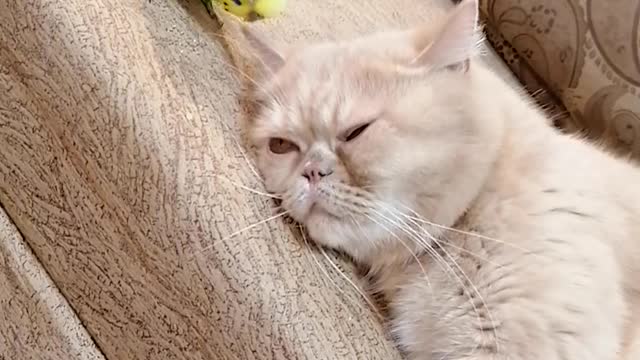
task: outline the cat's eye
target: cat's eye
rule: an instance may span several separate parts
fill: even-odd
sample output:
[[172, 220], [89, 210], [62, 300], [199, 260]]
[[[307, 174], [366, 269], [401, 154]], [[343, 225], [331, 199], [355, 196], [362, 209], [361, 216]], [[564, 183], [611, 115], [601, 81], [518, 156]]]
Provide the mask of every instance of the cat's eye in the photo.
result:
[[272, 153], [279, 154], [284, 154], [300, 150], [299, 149], [298, 146], [294, 143], [285, 139], [279, 138], [271, 138], [269, 141], [269, 148]]
[[359, 125], [347, 131], [343, 137], [342, 136], [343, 140], [348, 142], [353, 140], [362, 134], [371, 124], [371, 122], [368, 123]]

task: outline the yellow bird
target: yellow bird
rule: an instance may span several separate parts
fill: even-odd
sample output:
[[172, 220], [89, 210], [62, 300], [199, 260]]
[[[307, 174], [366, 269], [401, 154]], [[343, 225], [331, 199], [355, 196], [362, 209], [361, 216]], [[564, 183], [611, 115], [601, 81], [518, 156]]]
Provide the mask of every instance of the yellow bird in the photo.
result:
[[243, 19], [247, 19], [251, 17], [251, 15], [255, 15], [261, 18], [267, 18], [274, 17], [280, 14], [284, 8], [287, 0], [216, 0], [222, 6], [224, 10]]
[[253, 11], [259, 16], [263, 18], [267, 18], [274, 17], [280, 14], [284, 9], [286, 4], [286, 0], [255, 0], [254, 5]]

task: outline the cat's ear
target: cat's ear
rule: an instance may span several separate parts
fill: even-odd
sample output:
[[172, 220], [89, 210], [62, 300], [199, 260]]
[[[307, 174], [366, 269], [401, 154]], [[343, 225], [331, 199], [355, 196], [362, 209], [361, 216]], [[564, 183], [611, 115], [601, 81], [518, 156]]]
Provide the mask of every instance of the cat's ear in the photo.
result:
[[411, 67], [445, 68], [460, 67], [466, 69], [469, 63], [469, 59], [477, 52], [481, 37], [478, 27], [478, 0], [462, 0], [456, 7], [435, 33], [424, 29], [419, 29], [414, 34], [413, 42], [418, 55], [412, 60]]
[[242, 32], [252, 54], [255, 58], [262, 69], [263, 75], [269, 76], [274, 74], [284, 65], [285, 61], [281, 51], [273, 44], [268, 43], [262, 36], [258, 34], [248, 26], [242, 26]]

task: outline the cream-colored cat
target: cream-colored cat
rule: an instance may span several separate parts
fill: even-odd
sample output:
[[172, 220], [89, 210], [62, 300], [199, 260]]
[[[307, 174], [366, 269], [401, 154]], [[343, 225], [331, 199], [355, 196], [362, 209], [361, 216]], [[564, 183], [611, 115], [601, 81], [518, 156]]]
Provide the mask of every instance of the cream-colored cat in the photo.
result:
[[465, 0], [441, 23], [403, 32], [386, 32], [351, 41], [312, 44], [283, 55], [249, 32], [247, 38], [271, 75], [261, 90], [263, 109], [251, 127], [251, 136], [259, 151], [259, 165], [269, 191], [283, 197], [283, 206], [319, 244], [342, 250], [371, 268], [371, 285], [391, 300], [391, 323], [400, 345], [411, 359], [640, 360], [638, 323], [640, 316], [640, 170], [628, 162], [611, 156], [582, 139], [560, 134], [523, 94], [518, 94], [473, 58], [478, 42], [476, 0]]

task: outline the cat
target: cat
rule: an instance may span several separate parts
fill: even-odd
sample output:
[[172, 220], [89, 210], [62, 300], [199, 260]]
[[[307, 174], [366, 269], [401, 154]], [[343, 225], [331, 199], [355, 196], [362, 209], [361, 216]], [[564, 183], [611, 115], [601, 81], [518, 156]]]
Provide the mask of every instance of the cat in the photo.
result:
[[349, 40], [309, 44], [283, 51], [248, 29], [243, 32], [265, 75], [255, 96], [261, 108], [249, 126], [250, 138], [257, 151], [257, 163], [267, 190], [281, 198], [283, 209], [305, 227], [315, 243], [344, 252], [370, 269], [370, 285], [390, 301], [390, 327], [399, 346], [410, 359], [497, 360], [640, 360], [640, 170], [631, 162], [615, 156], [581, 138], [560, 133], [534, 103], [485, 67], [477, 57], [480, 37], [477, 0], [462, 0], [443, 20], [404, 31], [384, 31]]

